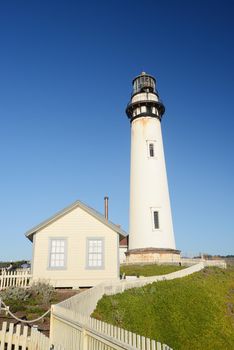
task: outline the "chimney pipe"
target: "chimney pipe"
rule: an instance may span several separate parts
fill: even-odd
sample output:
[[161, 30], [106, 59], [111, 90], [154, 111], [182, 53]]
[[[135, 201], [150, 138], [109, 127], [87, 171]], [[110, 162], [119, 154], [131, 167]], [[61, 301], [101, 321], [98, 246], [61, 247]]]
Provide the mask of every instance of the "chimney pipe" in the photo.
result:
[[110, 197], [106, 196], [104, 198], [104, 214], [106, 219], [108, 220], [108, 202], [109, 198]]

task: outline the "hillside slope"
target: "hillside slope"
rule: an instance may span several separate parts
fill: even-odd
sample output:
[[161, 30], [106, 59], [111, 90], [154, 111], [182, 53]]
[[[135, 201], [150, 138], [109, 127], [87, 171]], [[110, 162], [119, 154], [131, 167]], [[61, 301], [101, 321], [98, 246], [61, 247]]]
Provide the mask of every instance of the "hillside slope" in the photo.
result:
[[93, 314], [93, 317], [124, 328], [136, 333], [155, 339], [170, 346], [175, 350], [226, 350], [234, 349], [234, 269], [223, 270], [216, 268], [207, 268], [202, 271], [181, 279], [159, 282], [140, 288], [128, 290], [123, 293], [112, 296], [104, 296], [99, 302], [96, 309]]

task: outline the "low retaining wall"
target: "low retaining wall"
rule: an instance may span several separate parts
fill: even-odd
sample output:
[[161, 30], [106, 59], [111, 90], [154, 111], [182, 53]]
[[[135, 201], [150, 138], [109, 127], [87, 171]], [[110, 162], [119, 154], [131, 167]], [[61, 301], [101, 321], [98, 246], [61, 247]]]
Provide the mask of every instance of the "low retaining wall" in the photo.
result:
[[200, 258], [181, 258], [181, 265], [184, 266], [190, 266], [195, 264], [193, 263], [198, 263], [202, 262], [203, 263], [205, 267], [213, 267], [211, 266], [222, 268], [227, 268], [227, 264], [226, 264], [225, 260], [218, 259], [214, 260], [207, 260]]
[[159, 265], [174, 265], [179, 266], [177, 265], [186, 266], [191, 266], [200, 263], [204, 263], [204, 266], [213, 266], [222, 268], [226, 268], [227, 264], [225, 260], [223, 259], [210, 260], [206, 260], [201, 258], [182, 258], [182, 256], [179, 260], [167, 259], [162, 259], [154, 260], [154, 262], [143, 261], [139, 262], [125, 262], [120, 265], [125, 265], [150, 265], [154, 264]]

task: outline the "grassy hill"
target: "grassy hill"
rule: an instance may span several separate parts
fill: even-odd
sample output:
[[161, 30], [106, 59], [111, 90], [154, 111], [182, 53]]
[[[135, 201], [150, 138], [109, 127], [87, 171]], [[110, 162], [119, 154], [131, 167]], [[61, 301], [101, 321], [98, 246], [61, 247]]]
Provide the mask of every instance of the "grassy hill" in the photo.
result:
[[202, 271], [181, 279], [154, 283], [141, 288], [135, 288], [113, 296], [104, 296], [99, 302], [96, 309], [93, 314], [93, 317], [127, 329], [131, 331], [157, 340], [167, 344], [175, 350], [229, 350], [234, 349], [234, 268], [229, 268], [226, 270], [215, 268], [207, 268]]
[[141, 276], [153, 276], [166, 274], [180, 270], [184, 268], [186, 268], [178, 265], [165, 265], [149, 264], [147, 265], [122, 265], [120, 268], [120, 272], [121, 276], [124, 272], [126, 274], [124, 275]]

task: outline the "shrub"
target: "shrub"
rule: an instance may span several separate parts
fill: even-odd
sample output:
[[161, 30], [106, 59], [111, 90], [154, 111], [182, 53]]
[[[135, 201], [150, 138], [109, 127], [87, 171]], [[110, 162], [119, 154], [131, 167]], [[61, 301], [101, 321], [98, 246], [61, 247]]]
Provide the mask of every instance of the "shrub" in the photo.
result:
[[48, 282], [41, 280], [37, 281], [39, 282], [35, 282], [31, 285], [30, 290], [31, 294], [37, 299], [39, 298], [41, 301], [43, 305], [49, 305], [52, 298], [53, 298], [54, 294], [54, 287], [49, 284]]
[[25, 301], [29, 299], [31, 295], [30, 290], [22, 288], [23, 287], [11, 287], [1, 292], [0, 291], [0, 296], [3, 300], [4, 301]]

